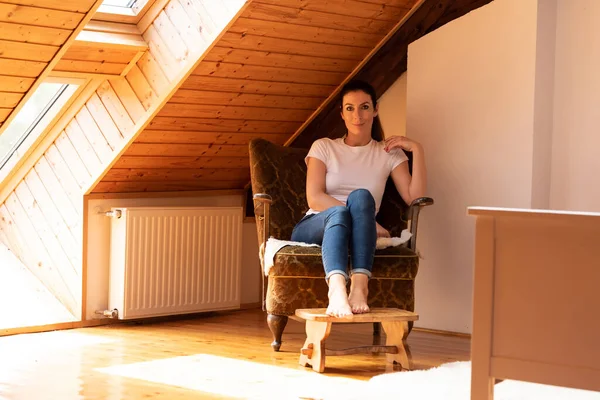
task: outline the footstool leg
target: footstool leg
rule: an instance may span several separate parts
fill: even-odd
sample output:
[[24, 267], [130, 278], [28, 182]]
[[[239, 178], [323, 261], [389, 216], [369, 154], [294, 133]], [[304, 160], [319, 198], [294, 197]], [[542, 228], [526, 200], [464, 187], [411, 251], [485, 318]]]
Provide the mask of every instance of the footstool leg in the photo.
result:
[[409, 347], [406, 342], [406, 339], [408, 335], [408, 323], [405, 321], [388, 321], [390, 322], [383, 321], [382, 325], [387, 337], [386, 341], [386, 345], [391, 346], [395, 346], [399, 349], [397, 354], [387, 354], [387, 362], [389, 363], [398, 362], [404, 369], [413, 370], [413, 365], [412, 358]]
[[325, 364], [325, 341], [329, 335], [331, 330], [331, 322], [319, 322], [310, 320], [306, 320], [306, 332], [307, 338], [301, 352], [299, 363], [303, 366], [312, 366], [312, 369], [320, 373], [324, 372]]

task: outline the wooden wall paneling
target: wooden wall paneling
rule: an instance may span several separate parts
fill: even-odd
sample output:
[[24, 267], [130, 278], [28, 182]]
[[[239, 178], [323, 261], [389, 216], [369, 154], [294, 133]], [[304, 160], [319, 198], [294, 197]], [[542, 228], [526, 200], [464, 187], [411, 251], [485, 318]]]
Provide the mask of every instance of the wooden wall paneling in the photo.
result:
[[2, 122], [6, 120], [12, 111], [12, 108], [0, 108], [0, 122]]
[[164, 11], [169, 19], [173, 24], [179, 35], [182, 39], [188, 49], [197, 52], [199, 51], [198, 43], [205, 40], [201, 34], [200, 36], [201, 25], [195, 25], [190, 19], [188, 14], [178, 0], [173, 0], [169, 2]]
[[43, 62], [21, 60], [5, 59], [0, 58], [0, 70], [4, 76], [0, 77], [0, 83], [8, 76], [18, 76], [30, 78], [34, 78], [40, 75], [46, 66], [47, 64]]
[[227, 47], [215, 46], [208, 54], [205, 59], [207, 61], [238, 63], [248, 65], [256, 65], [277, 68], [297, 68], [299, 64], [305, 69], [309, 70], [339, 72], [352, 71], [356, 65], [356, 61], [339, 59], [287, 54], [273, 53], [265, 51], [237, 49], [232, 49]]
[[85, 134], [84, 134], [76, 120], [76, 118], [69, 123], [65, 129], [66, 134], [72, 144], [80, 159], [89, 173], [93, 171], [101, 165], [101, 160]]
[[164, 10], [163, 10], [153, 23], [153, 25], [161, 39], [166, 45], [167, 50], [175, 60], [176, 64], [182, 65], [187, 60], [190, 51], [186, 46], [185, 42], [176, 29]]
[[[77, 216], [77, 222], [81, 215], [81, 197], [82, 187], [80, 182], [78, 182], [78, 176], [74, 174], [60, 152], [56, 144], [52, 144], [44, 155], [35, 166], [37, 172], [47, 185], [50, 185], [58, 193], [53, 193], [53, 196], [60, 196], [64, 192], [70, 201]], [[61, 204], [65, 204], [62, 200]]]
[[186, 9], [190, 12], [195, 12], [198, 16], [198, 21], [202, 23], [199, 25], [208, 35], [209, 39], [213, 40], [219, 33], [218, 23], [213, 18], [213, 17], [205, 6], [207, 6], [203, 0], [190, 0], [186, 2]]
[[143, 55], [138, 63], [138, 67], [146, 79], [157, 96], [168, 90], [169, 85], [169, 81], [159, 64], [150, 51]]
[[45, 8], [58, 10], [75, 12], [82, 13], [87, 13], [94, 4], [96, 0], [7, 0], [14, 4], [28, 6], [33, 6]]
[[138, 66], [139, 65], [134, 65], [130, 72], [124, 77], [130, 85], [145, 110], [150, 109], [154, 103], [158, 100], [156, 93]]
[[248, 120], [221, 120], [194, 118], [155, 117], [154, 117], [150, 123], [147, 129], [160, 130], [179, 130], [202, 131], [225, 132], [240, 132], [263, 133], [286, 133], [290, 134], [296, 130], [300, 124], [296, 122], [260, 121]]
[[117, 96], [118, 96], [127, 112], [134, 124], [145, 117], [146, 109], [145, 109], [128, 82], [125, 78], [117, 78], [109, 81], [110, 85]]
[[322, 85], [279, 82], [257, 81], [242, 79], [211, 77], [192, 75], [186, 81], [180, 88], [187, 89], [201, 88], [211, 91], [220, 91], [236, 93], [248, 93], [259, 94], [289, 96], [326, 97], [337, 87], [332, 85]]
[[20, 236], [27, 239], [21, 242], [27, 245], [22, 250], [27, 253], [34, 254], [35, 261], [29, 260], [25, 264], [33, 274], [39, 278], [49, 290], [53, 294], [58, 298], [61, 302], [73, 315], [77, 314], [78, 310], [76, 297], [73, 289], [69, 286], [69, 282], [60, 274], [59, 265], [55, 265], [26, 213], [14, 192], [13, 192], [4, 203], [3, 207], [5, 206], [13, 221], [12, 229], [18, 229]]
[[16, 76], [4, 76], [0, 75], [0, 90], [7, 92], [26, 93], [32, 86], [35, 81], [33, 78], [28, 78]]
[[138, 28], [136, 24], [120, 23], [109, 22], [101, 21], [95, 21], [93, 20], [85, 25], [85, 31], [95, 32], [116, 33], [126, 34], [133, 35], [141, 36], [141, 33]]
[[171, 170], [159, 169], [120, 169], [112, 168], [106, 175], [103, 181], [125, 182], [142, 181], [177, 181], [212, 180], [226, 181], [230, 180], [237, 181], [250, 179], [250, 174], [248, 169], [210, 169], [206, 168], [202, 169], [175, 169]]
[[154, 25], [151, 25], [144, 34], [144, 38], [148, 43], [150, 48], [150, 52], [155, 59], [160, 68], [169, 82], [173, 81], [176, 77], [178, 70], [178, 62], [168, 49], [166, 44], [160, 36]]
[[113, 150], [116, 148], [125, 140], [119, 129], [114, 122], [103, 103], [96, 93], [93, 93], [85, 106], [110, 146]]
[[121, 193], [128, 192], [132, 193], [153, 191], [158, 192], [185, 191], [211, 190], [216, 189], [236, 189], [247, 182], [245, 179], [240, 181], [197, 181], [167, 182], [163, 181], [155, 182], [108, 182], [100, 181], [94, 188], [93, 193]]
[[0, 92], [0, 108], [14, 108], [19, 102], [23, 96], [23, 94], [22, 93]]
[[216, 156], [237, 157], [248, 156], [248, 146], [242, 145], [220, 145], [198, 144], [172, 144], [168, 146], [164, 146], [160, 144], [148, 143], [140, 143], [134, 142], [128, 149], [126, 154], [130, 156], [148, 156], [152, 155], [171, 156], [194, 156], [198, 157], [207, 156]]
[[128, 74], [130, 70], [137, 66], [137, 63], [141, 58], [144, 55], [145, 51], [140, 51], [133, 57], [129, 63], [121, 73], [120, 76], [124, 77]]
[[5, 58], [48, 62], [52, 59], [60, 48], [56, 46], [52, 46], [35, 44], [15, 42], [4, 40], [0, 40], [0, 53], [4, 59]]
[[283, 104], [289, 108], [308, 110], [313, 110], [317, 108], [325, 98], [313, 97], [284, 96], [272, 95], [266, 95], [209, 91], [188, 89], [179, 89], [171, 98], [168, 102], [174, 104], [178, 103], [189, 104], [222, 105], [268, 107], [278, 108]]
[[56, 10], [50, 8], [46, 8], [18, 5], [14, 4], [0, 3], [0, 21], [26, 25], [35, 25], [44, 27], [59, 28], [75, 30], [83, 19], [86, 13], [81, 13]]
[[203, 168], [249, 168], [249, 161], [247, 157], [195, 157], [197, 156], [181, 157], [151, 156], [129, 156], [125, 154], [116, 161], [113, 168], [134, 168], [145, 169], [152, 168], [163, 169], [192, 168], [196, 169]]
[[133, 133], [134, 125], [135, 125], [119, 98], [110, 85], [108, 81], [103, 82], [97, 90], [98, 97], [101, 99], [102, 103], [110, 115], [112, 119], [124, 138], [126, 138]]
[[152, 130], [145, 130], [136, 138], [136, 143], [158, 143], [165, 144], [178, 143], [183, 144], [187, 143], [194, 144], [226, 144], [247, 145], [249, 141], [255, 138], [264, 138], [273, 142], [283, 144], [289, 138], [288, 134], [245, 133], [230, 133], [208, 132], [186, 131], [180, 131], [168, 130], [164, 131]]
[[86, 137], [96, 155], [97, 155], [100, 162], [105, 162], [112, 157], [112, 149], [94, 121], [91, 115], [86, 107], [83, 107], [73, 120], [72, 125], [78, 135], [82, 135]]
[[86, 61], [108, 62], [120, 64], [127, 64], [137, 54], [137, 50], [126, 48], [107, 49], [96, 47], [89, 47], [79, 43], [74, 43], [64, 55], [63, 59]]
[[99, 61], [87, 61], [63, 59], [57, 63], [53, 72], [57, 71], [64, 72], [71, 72], [83, 74], [90, 74], [107, 75], [120, 76], [128, 64], [124, 64]]
[[274, 68], [270, 67], [249, 65], [237, 63], [230, 63], [203, 61], [191, 75], [233, 78], [275, 82], [285, 82], [309, 84], [337, 85], [346, 78], [347, 74], [343, 72], [314, 71], [297, 68]]
[[50, 28], [30, 25], [20, 25], [12, 23], [0, 22], [0, 39], [17, 42], [25, 43], [29, 43], [41, 45], [46, 45], [58, 47], [65, 43], [71, 33], [70, 30], [54, 28]]
[[90, 178], [91, 175], [85, 164], [81, 159], [77, 151], [71, 142], [67, 134], [63, 131], [56, 140], [55, 143], [57, 149], [80, 187], [84, 187], [86, 183]]
[[308, 110], [280, 108], [263, 108], [259, 107], [219, 106], [188, 104], [167, 103], [157, 115], [161, 117], [178, 117], [201, 118], [230, 119], [243, 119], [267, 121], [290, 121], [303, 122], [312, 112]]
[[140, 19], [137, 24], [138, 29], [143, 35], [148, 28], [152, 23], [155, 19], [158, 14], [163, 10], [170, 0], [156, 0], [151, 6], [148, 10]]
[[[200, 37], [205, 43], [210, 44], [214, 37], [213, 32], [211, 32], [208, 24], [203, 21], [203, 18], [207, 20], [207, 18], [198, 13], [191, 3], [191, 0], [174, 0], [169, 3], [169, 5], [173, 4], [176, 2], [178, 3], [186, 14], [191, 25], [191, 29], [198, 32], [197, 33]], [[209, 22], [212, 23], [212, 20]]]
[[228, 32], [240, 34], [244, 33], [256, 36], [263, 36], [293, 40], [302, 40], [335, 45], [346, 45], [350, 44], [357, 47], [371, 48], [380, 41], [383, 35], [338, 29], [300, 25], [296, 25], [289, 23], [270, 21], [257, 20], [252, 18], [240, 17]]
[[[66, 228], [69, 230], [77, 245], [81, 244], [80, 217], [78, 210], [81, 210], [80, 197], [81, 188], [77, 184], [71, 173], [61, 159], [61, 165], [57, 165], [56, 156], [61, 157], [55, 147], [53, 152], [49, 150], [46, 156], [42, 157], [34, 167], [35, 172], [51, 197], [64, 221]], [[27, 183], [35, 187], [37, 184], [33, 178], [28, 175], [29, 179]]]
[[76, 42], [79, 46], [88, 47], [97, 47], [103, 49], [125, 49], [134, 52], [144, 51], [149, 47], [140, 34], [117, 33], [111, 32], [106, 32], [90, 31], [84, 30], [77, 37]]

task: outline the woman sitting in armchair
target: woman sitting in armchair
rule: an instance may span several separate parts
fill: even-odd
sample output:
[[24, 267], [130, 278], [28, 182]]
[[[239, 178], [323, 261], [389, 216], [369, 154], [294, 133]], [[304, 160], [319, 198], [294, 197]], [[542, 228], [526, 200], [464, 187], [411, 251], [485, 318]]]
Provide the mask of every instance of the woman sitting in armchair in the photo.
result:
[[[378, 114], [375, 89], [367, 83], [355, 80], [346, 84], [341, 91], [341, 114], [348, 132], [343, 138], [332, 140], [325, 137], [314, 142], [306, 158], [307, 168], [306, 194], [310, 209], [294, 228], [291, 240], [321, 245], [325, 277], [329, 285], [327, 314], [338, 317], [369, 312], [368, 299], [368, 282], [371, 275], [377, 237], [389, 237], [389, 233], [376, 222], [375, 218], [380, 206], [387, 179], [391, 175], [394, 185], [405, 202], [410, 205], [414, 199], [424, 196], [426, 189], [426, 170], [423, 150], [421, 144], [402, 136], [394, 136], [384, 140]], [[412, 177], [409, 172], [406, 153], [402, 150], [413, 152]], [[351, 258], [350, 278], [347, 271], [349, 249]], [[350, 294], [346, 294], [347, 279], [351, 279]]]

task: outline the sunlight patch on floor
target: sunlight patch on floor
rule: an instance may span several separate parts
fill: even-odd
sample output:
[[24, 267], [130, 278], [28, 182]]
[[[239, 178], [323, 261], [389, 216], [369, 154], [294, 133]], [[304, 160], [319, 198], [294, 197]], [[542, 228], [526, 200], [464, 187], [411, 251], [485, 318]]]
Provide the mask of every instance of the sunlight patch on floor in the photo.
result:
[[348, 398], [350, 394], [360, 391], [366, 383], [362, 381], [346, 378], [332, 377], [298, 366], [298, 369], [293, 369], [206, 354], [199, 354], [190, 356], [185, 356], [96, 369], [104, 373], [190, 389], [202, 392], [237, 398], [254, 399], [295, 399], [302, 398], [321, 399]]

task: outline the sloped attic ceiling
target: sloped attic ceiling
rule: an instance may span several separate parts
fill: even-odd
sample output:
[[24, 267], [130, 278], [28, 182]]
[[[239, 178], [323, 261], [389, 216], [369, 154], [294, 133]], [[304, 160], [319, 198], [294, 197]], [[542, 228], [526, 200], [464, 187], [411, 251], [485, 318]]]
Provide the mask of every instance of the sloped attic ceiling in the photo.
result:
[[[391, 76], [390, 84], [401, 74], [402, 67], [389, 71], [385, 64], [393, 50], [380, 48], [391, 36], [400, 58], [405, 57], [408, 44], [428, 32], [491, 0], [254, 0], [221, 38], [159, 113], [116, 162], [94, 189], [93, 193], [160, 191], [182, 191], [243, 188], [249, 181], [248, 142], [255, 137], [263, 137], [282, 144], [299, 135], [310, 121], [319, 121], [320, 113], [328, 110], [329, 99], [346, 79], [363, 70], [366, 61], [377, 59], [379, 69], [375, 74]], [[311, 139], [316, 136], [312, 128], [306, 135]]]

